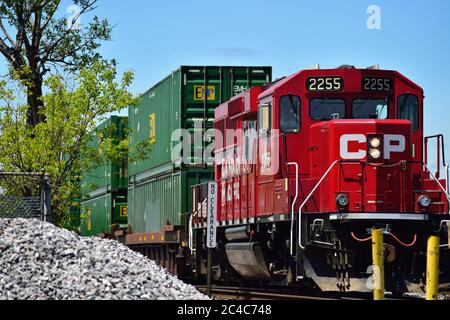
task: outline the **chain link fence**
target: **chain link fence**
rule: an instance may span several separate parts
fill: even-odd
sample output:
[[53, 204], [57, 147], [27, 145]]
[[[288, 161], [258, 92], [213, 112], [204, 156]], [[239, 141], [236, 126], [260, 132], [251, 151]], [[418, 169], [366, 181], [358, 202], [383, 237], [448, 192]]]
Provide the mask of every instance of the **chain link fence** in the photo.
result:
[[14, 173], [0, 172], [0, 218], [17, 218], [38, 219], [44, 221], [51, 222], [51, 199], [50, 176], [44, 174], [32, 173]]

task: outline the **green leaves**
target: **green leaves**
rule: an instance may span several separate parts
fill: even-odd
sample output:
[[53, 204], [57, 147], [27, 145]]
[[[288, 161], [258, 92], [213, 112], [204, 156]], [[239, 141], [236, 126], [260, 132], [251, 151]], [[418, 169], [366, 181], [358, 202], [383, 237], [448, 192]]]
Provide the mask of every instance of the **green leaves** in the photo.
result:
[[[0, 4], [0, 10], [1, 20], [5, 27], [1, 31], [3, 35], [5, 47], [2, 52], [9, 61], [13, 62], [14, 56], [21, 55], [24, 63], [32, 67], [38, 67], [42, 74], [46, 73], [45, 66], [51, 64], [70, 69], [86, 66], [99, 58], [97, 51], [102, 41], [110, 40], [112, 28], [107, 20], [95, 16], [88, 22], [83, 21], [79, 27], [68, 27], [67, 19], [71, 17], [57, 16], [57, 8], [63, 11], [67, 8], [61, 8], [61, 0], [2, 0]], [[79, 12], [71, 18], [76, 20], [83, 17], [87, 13], [93, 11], [96, 7], [97, 0], [76, 0], [72, 3], [77, 6]]]
[[[118, 77], [115, 66], [101, 61], [95, 61], [91, 67], [82, 69], [70, 82], [66, 81], [59, 76], [51, 76], [44, 82], [49, 91], [43, 96], [42, 100], [45, 107], [42, 111], [47, 120], [33, 127], [27, 126], [27, 106], [19, 104], [5, 84], [0, 82], [0, 161], [5, 171], [36, 172], [43, 170], [52, 176], [53, 209], [56, 216], [56, 221], [63, 221], [73, 198], [78, 197], [81, 169], [98, 164], [105, 159], [99, 157], [98, 150], [89, 147], [90, 132], [95, 130], [98, 123], [106, 119], [112, 112], [116, 112], [136, 103], [136, 98], [127, 90], [133, 79], [133, 74], [129, 72], [125, 73], [122, 77]], [[128, 151], [128, 142], [126, 138], [113, 138], [106, 133], [102, 148], [106, 157], [112, 161], [125, 157]]]
[[[110, 40], [112, 28], [107, 19], [103, 20], [94, 15], [88, 22], [84, 18], [86, 13], [93, 11], [96, 7], [97, 0], [75, 0], [72, 6], [76, 12], [72, 17], [59, 16], [58, 8], [63, 10], [60, 0], [1, 0], [0, 5], [0, 53], [4, 56], [12, 71], [11, 75], [19, 84], [27, 87], [27, 102], [29, 110], [27, 122], [31, 127], [46, 121], [45, 116], [39, 115], [44, 106], [41, 100], [43, 93], [44, 81], [49, 74], [62, 71], [67, 72], [78, 73], [81, 68], [89, 67], [102, 58], [97, 50], [103, 41]], [[82, 18], [82, 22], [74, 25], [73, 22]]]
[[[52, 176], [52, 204], [55, 222], [60, 225], [66, 224], [74, 198], [80, 198], [81, 171], [108, 161], [116, 161], [130, 155], [131, 159], [149, 156], [150, 146], [144, 143], [129, 151], [127, 138], [108, 137], [106, 133], [101, 146], [103, 153], [89, 147], [89, 134], [111, 114], [136, 103], [136, 99], [128, 90], [134, 78], [132, 71], [118, 77], [115, 62], [105, 62], [97, 51], [103, 41], [110, 40], [112, 28], [107, 20], [94, 16], [88, 20], [84, 15], [96, 9], [97, 0], [72, 0], [79, 11], [69, 22], [82, 18], [80, 24], [70, 26], [66, 17], [57, 15], [65, 11], [60, 0], [1, 0], [0, 5], [0, 53], [4, 56], [10, 71], [8, 81], [0, 82], [0, 162], [4, 171], [25, 172], [39, 172], [43, 170]], [[24, 192], [12, 184], [12, 193], [19, 195]], [[68, 78], [61, 78], [60, 73], [66, 74]]]

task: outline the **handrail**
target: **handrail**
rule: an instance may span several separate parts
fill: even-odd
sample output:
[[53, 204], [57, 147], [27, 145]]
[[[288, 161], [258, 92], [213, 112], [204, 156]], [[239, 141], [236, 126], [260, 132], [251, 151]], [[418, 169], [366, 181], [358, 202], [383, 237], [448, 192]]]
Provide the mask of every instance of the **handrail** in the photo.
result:
[[[447, 192], [450, 192], [450, 164], [447, 163], [446, 166], [446, 176], [447, 188]], [[449, 215], [450, 213], [450, 201], [448, 205]]]
[[446, 167], [446, 171], [447, 175], [446, 173], [447, 187], [447, 192], [449, 192], [450, 190], [450, 164], [447, 164]]
[[450, 203], [450, 195], [445, 189], [437, 178], [433, 174], [429, 168], [426, 163], [423, 163], [423, 164], [428, 171], [430, 175], [437, 183], [443, 192], [446, 196], [449, 203]]
[[[193, 253], [193, 219], [196, 213], [196, 211], [194, 211], [194, 209], [189, 218], [188, 235], [188, 248], [191, 254]], [[192, 186], [191, 188], [193, 192], [192, 194], [193, 198], [193, 202], [196, 201], [196, 189], [194, 189], [198, 186]]]
[[447, 164], [445, 156], [445, 143], [444, 136], [443, 134], [439, 134], [437, 135], [429, 136], [424, 138], [424, 154], [425, 162], [428, 166], [428, 144], [430, 140], [435, 139], [436, 139], [437, 153], [437, 167], [436, 176], [439, 180], [440, 176], [441, 168], [441, 155], [442, 157], [442, 164], [445, 168]]
[[445, 137], [443, 134], [440, 134], [436, 135], [425, 137], [426, 142], [427, 141], [433, 139], [439, 139], [438, 144], [440, 143], [441, 144], [440, 146], [442, 149], [442, 153], [443, 165], [446, 166], [445, 148]]
[[304, 250], [305, 248], [302, 244], [301, 235], [302, 237], [302, 220], [301, 222], [303, 208], [310, 199], [315, 192], [331, 171], [334, 167], [336, 164], [341, 162], [341, 160], [337, 160], [333, 162], [329, 168], [316, 185], [302, 204], [299, 209], [298, 220], [299, 218], [298, 225], [299, 228], [298, 233], [298, 243], [300, 248]]
[[205, 199], [202, 203], [198, 203], [196, 204], [200, 204], [200, 210], [197, 205], [197, 210], [191, 214], [190, 218], [189, 219], [189, 225], [188, 244], [188, 249], [190, 250], [191, 254], [194, 252], [193, 245], [193, 219], [198, 216], [199, 211], [201, 210], [203, 214], [203, 205], [207, 203], [207, 199]]
[[[337, 163], [342, 163], [347, 161], [337, 160], [332, 163], [328, 169], [319, 181], [300, 206], [298, 216], [299, 221], [298, 224], [298, 243], [300, 248], [304, 250], [306, 248], [302, 244], [302, 213], [303, 209], [307, 203], [311, 198], [328, 175]], [[450, 205], [450, 195], [448, 192], [450, 189], [450, 164], [446, 164], [447, 176], [447, 190], [444, 188], [440, 182], [431, 171], [427, 164], [423, 162], [416, 162], [423, 164], [430, 174], [433, 179], [435, 180], [447, 198]], [[291, 254], [293, 254], [293, 249], [291, 245]]]
[[291, 212], [291, 220], [290, 239], [290, 249], [291, 255], [293, 255], [293, 251], [294, 235], [294, 223], [295, 205], [298, 199], [299, 193], [299, 166], [297, 162], [290, 162], [286, 164], [289, 166], [294, 166], [296, 171], [296, 177], [295, 182], [296, 188], [295, 197], [292, 203]]
[[193, 245], [193, 215], [191, 215], [189, 219], [189, 227], [188, 244], [188, 248], [191, 254], [194, 252]]

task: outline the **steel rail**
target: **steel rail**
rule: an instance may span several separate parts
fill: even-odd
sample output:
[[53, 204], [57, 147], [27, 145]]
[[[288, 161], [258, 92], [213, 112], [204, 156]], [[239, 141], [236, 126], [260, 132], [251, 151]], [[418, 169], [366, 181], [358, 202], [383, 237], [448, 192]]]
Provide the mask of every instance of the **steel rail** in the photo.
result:
[[[254, 300], [294, 300], [298, 301], [302, 300], [317, 301], [345, 301], [349, 300], [364, 301], [372, 300], [373, 298], [370, 293], [353, 295], [342, 293], [330, 293], [330, 296], [320, 295], [311, 295], [299, 293], [279, 292], [279, 288], [268, 289], [235, 287], [219, 286], [212, 286], [212, 294], [213, 300], [245, 300], [249, 301]], [[390, 293], [386, 293], [387, 295], [385, 300], [423, 300], [423, 296], [409, 296], [406, 294], [401, 297], [393, 297]], [[197, 289], [202, 292], [206, 292], [206, 286], [196, 286]]]
[[[318, 296], [311, 296], [299, 294], [279, 293], [268, 290], [263, 290], [252, 288], [226, 287], [212, 287], [212, 296], [219, 300], [226, 300], [223, 298], [227, 298], [230, 300], [297, 300], [341, 300], [337, 298], [324, 297]], [[197, 289], [202, 292], [206, 292], [206, 286], [197, 286]]]

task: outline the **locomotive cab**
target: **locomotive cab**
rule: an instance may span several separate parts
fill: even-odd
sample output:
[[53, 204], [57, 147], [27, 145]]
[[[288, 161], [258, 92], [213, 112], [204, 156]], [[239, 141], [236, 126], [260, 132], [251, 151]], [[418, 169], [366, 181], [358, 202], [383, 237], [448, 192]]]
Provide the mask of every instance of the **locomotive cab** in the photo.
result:
[[[448, 252], [449, 208], [448, 179], [441, 179], [439, 168], [436, 173], [430, 171], [423, 129], [423, 89], [398, 72], [373, 69], [346, 68], [305, 70], [266, 86], [253, 88], [217, 108], [215, 117], [216, 141], [216, 180], [219, 190], [218, 220], [219, 224], [219, 252], [226, 253], [217, 257], [217, 281], [226, 278], [273, 281], [294, 285], [312, 283], [323, 291], [371, 291], [372, 262], [370, 233], [373, 227], [382, 228], [385, 236], [386, 289], [393, 292], [422, 291], [425, 277], [425, 264], [426, 240], [431, 235], [440, 233], [442, 245], [441, 271], [450, 270]], [[197, 242], [205, 238], [204, 220], [198, 219], [192, 223], [199, 230]], [[442, 286], [446, 286], [450, 281], [448, 272], [443, 272], [441, 278]], [[442, 150], [439, 143], [437, 167], [441, 166]], [[436, 136], [437, 142], [443, 144], [443, 138]], [[196, 208], [202, 204], [198, 200]]]

